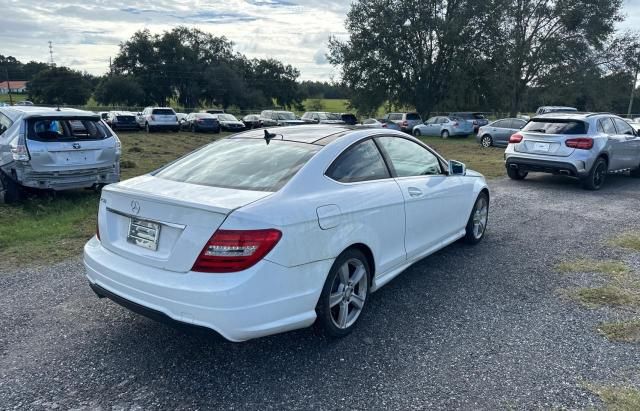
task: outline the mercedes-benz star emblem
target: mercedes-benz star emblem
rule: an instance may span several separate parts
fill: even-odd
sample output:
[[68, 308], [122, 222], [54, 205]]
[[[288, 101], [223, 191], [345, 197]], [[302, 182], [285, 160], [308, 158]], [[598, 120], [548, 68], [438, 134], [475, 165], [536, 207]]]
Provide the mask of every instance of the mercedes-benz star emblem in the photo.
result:
[[131, 202], [131, 209], [134, 214], [137, 215], [139, 214], [141, 208], [139, 202], [135, 200], [134, 200], [132, 201]]

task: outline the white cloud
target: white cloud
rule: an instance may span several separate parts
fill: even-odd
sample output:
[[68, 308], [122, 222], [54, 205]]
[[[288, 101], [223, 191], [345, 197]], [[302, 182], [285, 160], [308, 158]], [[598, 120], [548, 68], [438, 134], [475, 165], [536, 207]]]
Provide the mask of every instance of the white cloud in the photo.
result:
[[23, 61], [49, 61], [48, 41], [53, 41], [55, 63], [101, 75], [108, 70], [109, 57], [115, 57], [120, 42], [127, 40], [135, 31], [147, 28], [156, 34], [179, 25], [195, 27], [218, 36], [224, 35], [235, 43], [236, 49], [251, 58], [274, 57], [301, 70], [301, 79], [326, 80], [335, 75], [335, 69], [317, 56], [320, 50], [326, 50], [326, 41], [331, 34], [344, 36], [344, 20], [351, 0], [338, 0], [321, 2], [306, 0], [218, 0], [214, 2], [201, 0], [114, 0], [107, 2], [96, 0], [70, 0], [44, 3], [40, 0], [0, 0], [0, 9], [6, 11], [0, 15], [0, 53], [14, 56]]

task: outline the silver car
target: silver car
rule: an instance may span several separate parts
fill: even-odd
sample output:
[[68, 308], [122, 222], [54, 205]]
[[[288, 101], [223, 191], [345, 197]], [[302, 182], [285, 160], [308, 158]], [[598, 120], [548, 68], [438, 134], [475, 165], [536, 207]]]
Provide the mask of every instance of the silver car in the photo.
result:
[[527, 120], [516, 118], [508, 118], [506, 119], [500, 119], [479, 128], [476, 138], [482, 147], [498, 146], [503, 147], [508, 145], [510, 136], [526, 126]]
[[384, 119], [378, 120], [374, 118], [370, 118], [363, 120], [361, 124], [356, 124], [355, 127], [358, 128], [380, 128], [396, 130], [400, 131], [400, 126], [394, 122]]
[[396, 123], [400, 128], [400, 130], [411, 134], [415, 126], [421, 124], [423, 121], [419, 114], [414, 112], [397, 112], [395, 113], [389, 113], [384, 116], [383, 120]]
[[422, 136], [439, 136], [445, 139], [451, 136], [460, 136], [467, 137], [474, 132], [474, 127], [473, 123], [457, 118], [445, 116], [437, 116], [429, 119], [423, 124], [416, 125], [413, 129], [413, 135], [417, 137]]
[[24, 188], [55, 190], [98, 187], [119, 181], [120, 167], [121, 144], [116, 134], [95, 113], [71, 109], [59, 109], [39, 107], [14, 107], [0, 107], [0, 171], [1, 191], [6, 202], [15, 202], [20, 200]]
[[620, 117], [609, 114], [587, 113], [553, 113], [535, 117], [519, 132], [511, 136], [505, 155], [505, 164], [509, 177], [515, 180], [523, 180], [529, 172], [543, 172], [564, 175], [578, 178], [586, 189], [595, 190], [600, 189], [608, 172], [619, 172], [629, 170], [633, 177], [640, 177], [640, 138], [632, 127]]

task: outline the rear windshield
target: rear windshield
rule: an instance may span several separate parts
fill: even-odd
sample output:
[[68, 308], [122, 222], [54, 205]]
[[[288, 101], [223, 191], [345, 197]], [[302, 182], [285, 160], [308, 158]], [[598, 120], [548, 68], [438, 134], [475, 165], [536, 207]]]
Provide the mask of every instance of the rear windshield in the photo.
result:
[[218, 119], [225, 121], [238, 121], [236, 117], [232, 115], [228, 114], [220, 114], [219, 116], [218, 114]]
[[157, 115], [175, 115], [175, 112], [171, 109], [153, 109], [152, 112], [152, 114]]
[[407, 113], [406, 115], [406, 119], [409, 120], [420, 120], [420, 118], [419, 114], [415, 113]]
[[535, 132], [549, 134], [566, 134], [571, 135], [586, 134], [588, 131], [588, 124], [582, 121], [558, 119], [532, 119], [521, 131]]
[[224, 139], [213, 143], [179, 160], [156, 173], [156, 177], [176, 181], [201, 185], [236, 189], [260, 191], [276, 191], [286, 184], [298, 171], [321, 147], [316, 145], [283, 141], [273, 140], [267, 145], [263, 139]]
[[277, 118], [280, 120], [295, 120], [296, 118], [295, 114], [294, 114], [291, 112], [278, 112], [277, 114]]
[[27, 126], [29, 139], [37, 141], [49, 141], [53, 142], [58, 141], [95, 140], [100, 140], [108, 137], [111, 135], [106, 127], [99, 120], [76, 119], [46, 118], [48, 119], [29, 119]]

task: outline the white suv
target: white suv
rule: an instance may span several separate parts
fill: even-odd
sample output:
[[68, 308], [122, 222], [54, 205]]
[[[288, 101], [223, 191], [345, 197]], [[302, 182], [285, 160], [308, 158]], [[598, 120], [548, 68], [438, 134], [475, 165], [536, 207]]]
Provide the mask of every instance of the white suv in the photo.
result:
[[158, 130], [164, 130], [179, 131], [180, 127], [176, 113], [171, 107], [147, 107], [143, 112], [139, 113], [138, 112], [137, 121], [140, 127], [145, 129], [149, 133]]

